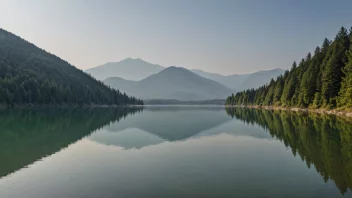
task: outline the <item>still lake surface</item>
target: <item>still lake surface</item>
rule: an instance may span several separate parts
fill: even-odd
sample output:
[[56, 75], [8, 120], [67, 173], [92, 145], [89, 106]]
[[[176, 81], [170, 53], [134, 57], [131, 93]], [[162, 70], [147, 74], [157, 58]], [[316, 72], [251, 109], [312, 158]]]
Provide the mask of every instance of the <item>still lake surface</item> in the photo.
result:
[[176, 197], [320, 197], [352, 197], [352, 122], [333, 116], [292, 112], [234, 108], [225, 109], [221, 107], [147, 107], [143, 109], [132, 108], [116, 109], [103, 108], [91, 109], [50, 109], [0, 110], [0, 198], [10, 198], [123, 197], [139, 198]]

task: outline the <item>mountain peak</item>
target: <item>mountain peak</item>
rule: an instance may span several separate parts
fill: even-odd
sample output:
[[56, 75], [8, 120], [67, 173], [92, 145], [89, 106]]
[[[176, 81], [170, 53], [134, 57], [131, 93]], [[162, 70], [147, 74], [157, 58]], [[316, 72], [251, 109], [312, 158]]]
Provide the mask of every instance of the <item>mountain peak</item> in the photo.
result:
[[182, 67], [172, 66], [169, 67], [168, 67], [164, 70], [173, 70], [186, 71], [190, 71]]
[[111, 79], [113, 82], [103, 81], [112, 87], [122, 90], [129, 94], [140, 97], [144, 99], [174, 99], [182, 101], [193, 101], [202, 100], [221, 99], [225, 98], [232, 93], [232, 90], [217, 82], [200, 76], [196, 74], [191, 71], [181, 67], [172, 66], [167, 68], [140, 81], [136, 82], [131, 85], [131, 83], [126, 87], [124, 82], [119, 79]]
[[190, 76], [194, 76], [194, 75], [198, 76], [198, 75], [187, 69], [182, 67], [172, 66], [166, 68], [165, 69], [158, 73], [158, 74], [169, 75], [177, 75]]
[[143, 79], [164, 69], [165, 68], [157, 64], [153, 64], [143, 60], [139, 58], [127, 58], [117, 62], [111, 62], [86, 70], [86, 72], [90, 74], [96, 78], [100, 80], [103, 80], [107, 78], [112, 77], [118, 76], [123, 78], [124, 79], [137, 81]]
[[129, 57], [124, 59], [120, 62], [125, 61], [138, 61], [147, 62], [143, 60], [144, 59], [138, 58], [131, 58]]

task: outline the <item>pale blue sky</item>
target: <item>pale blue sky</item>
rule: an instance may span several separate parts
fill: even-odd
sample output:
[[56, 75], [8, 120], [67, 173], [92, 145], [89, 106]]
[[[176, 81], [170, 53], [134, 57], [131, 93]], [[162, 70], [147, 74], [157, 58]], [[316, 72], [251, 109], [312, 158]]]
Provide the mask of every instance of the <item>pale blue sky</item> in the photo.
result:
[[174, 0], [128, 0], [124, 1], [110, 0], [0, 0], [0, 27], [14, 33], [44, 49], [63, 58], [77, 67], [85, 69], [109, 62], [116, 61], [129, 57], [139, 58], [166, 66], [176, 65], [225, 74], [244, 73], [273, 68], [289, 68], [294, 60], [298, 61], [322, 42], [325, 37], [332, 39], [342, 25], [349, 29], [352, 24], [352, 0], [290, 0], [246, 0], [240, 1]]

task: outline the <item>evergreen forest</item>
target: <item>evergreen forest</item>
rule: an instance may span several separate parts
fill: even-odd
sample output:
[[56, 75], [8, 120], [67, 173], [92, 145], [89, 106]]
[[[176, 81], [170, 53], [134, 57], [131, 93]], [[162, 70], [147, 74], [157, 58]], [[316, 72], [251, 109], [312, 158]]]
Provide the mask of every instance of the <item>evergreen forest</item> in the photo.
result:
[[329, 109], [348, 109], [352, 107], [352, 27], [349, 31], [343, 26], [332, 41], [325, 38], [321, 47], [316, 47], [314, 54], [308, 53], [298, 64], [294, 62], [291, 69], [280, 76], [276, 80], [272, 79], [269, 83], [262, 86], [257, 89], [251, 89], [233, 94], [227, 98], [226, 105], [249, 105], [287, 107], [294, 107], [318, 109], [320, 108]]
[[17, 36], [0, 28], [0, 105], [10, 106], [27, 104], [38, 105], [131, 105], [143, 105], [142, 100], [130, 97], [125, 94], [106, 86], [81, 70], [76, 68], [60, 58], [45, 51]]

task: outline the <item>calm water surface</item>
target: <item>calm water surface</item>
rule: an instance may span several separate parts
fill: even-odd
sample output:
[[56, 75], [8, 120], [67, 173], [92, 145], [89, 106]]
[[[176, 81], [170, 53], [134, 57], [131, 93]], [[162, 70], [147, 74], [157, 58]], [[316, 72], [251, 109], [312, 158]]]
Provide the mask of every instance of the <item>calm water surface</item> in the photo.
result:
[[263, 110], [210, 107], [148, 107], [144, 109], [70, 109], [4, 110], [0, 111], [0, 198], [9, 198], [122, 197], [140, 198], [173, 197], [328, 197], [352, 197], [352, 123], [343, 119], [332, 116]]

